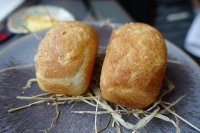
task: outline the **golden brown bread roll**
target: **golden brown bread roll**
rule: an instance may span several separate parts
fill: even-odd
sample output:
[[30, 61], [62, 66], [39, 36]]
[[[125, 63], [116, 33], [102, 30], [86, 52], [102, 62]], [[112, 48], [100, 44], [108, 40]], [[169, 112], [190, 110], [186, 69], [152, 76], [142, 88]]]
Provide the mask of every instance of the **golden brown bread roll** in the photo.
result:
[[122, 26], [116, 30], [112, 32], [111, 38], [110, 38], [105, 58], [103, 64], [101, 75], [100, 83], [101, 93], [102, 97], [108, 101], [120, 104], [125, 105], [132, 108], [136, 108], [140, 109], [149, 106], [156, 98], [159, 93], [163, 80], [165, 73], [167, 57], [166, 47], [164, 38], [159, 31], [152, 27], [146, 24], [138, 23], [130, 23]]
[[86, 92], [89, 85], [97, 51], [98, 47], [98, 36], [96, 31], [89, 25], [82, 22], [74, 21], [66, 22], [58, 24], [47, 32], [44, 38], [40, 43], [37, 54], [35, 59], [36, 67], [36, 75], [39, 85], [43, 90], [48, 92], [55, 93], [71, 95], [80, 95]]

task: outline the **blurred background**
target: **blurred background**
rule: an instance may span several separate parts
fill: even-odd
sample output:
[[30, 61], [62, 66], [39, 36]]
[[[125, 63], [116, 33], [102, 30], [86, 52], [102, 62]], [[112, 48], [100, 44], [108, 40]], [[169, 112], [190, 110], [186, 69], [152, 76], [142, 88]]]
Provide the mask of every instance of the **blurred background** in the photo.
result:
[[[136, 0], [132, 1], [126, 0], [117, 0], [131, 16], [136, 21], [147, 23], [154, 26], [160, 30], [163, 34], [165, 38], [169, 40], [175, 44], [180, 48], [186, 52], [191, 56], [199, 63], [200, 63], [199, 57], [200, 53], [200, 21], [199, 17], [200, 13], [200, 0], [141, 0], [143, 1]], [[197, 52], [189, 49], [185, 46], [188, 45], [190, 49], [191, 43], [196, 43], [194, 44], [199, 45], [194, 49], [198, 49], [198, 51]], [[196, 17], [198, 14], [198, 20], [195, 21]]]
[[[0, 20], [0, 28], [1, 32], [0, 39], [0, 50], [8, 45], [12, 42], [26, 34], [20, 32], [16, 33], [15, 24], [14, 26], [13, 21], [18, 21], [20, 15], [15, 13], [18, 12], [24, 8], [28, 8], [32, 6], [41, 5], [51, 5], [61, 7], [72, 15], [74, 19], [84, 21], [112, 22], [115, 23], [125, 23], [134, 21], [147, 23], [159, 29], [163, 34], [165, 38], [172, 42], [180, 48], [189, 54], [194, 59], [200, 64], [200, 10], [200, 0], [16, 0], [14, 1], [0, 0], [0, 7], [1, 11]], [[69, 20], [73, 18], [71, 17]]]

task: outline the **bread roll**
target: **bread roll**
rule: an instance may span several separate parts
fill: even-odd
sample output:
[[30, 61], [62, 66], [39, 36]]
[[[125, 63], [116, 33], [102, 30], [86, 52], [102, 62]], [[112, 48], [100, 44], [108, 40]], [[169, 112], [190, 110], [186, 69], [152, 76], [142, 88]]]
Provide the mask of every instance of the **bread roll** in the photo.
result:
[[165, 73], [167, 57], [166, 45], [163, 37], [159, 31], [152, 27], [146, 24], [138, 23], [130, 23], [122, 26], [116, 30], [112, 32], [111, 38], [110, 38], [105, 58], [103, 64], [101, 75], [100, 83], [101, 93], [102, 97], [108, 101], [124, 105], [133, 108], [141, 109], [146, 107], [153, 103], [158, 95], [162, 84]]
[[97, 51], [98, 47], [98, 37], [97, 33], [94, 28], [82, 22], [74, 21], [66, 22], [58, 24], [47, 32], [44, 38], [40, 43], [37, 54], [35, 59], [36, 67], [36, 75], [39, 85], [43, 90], [48, 92], [55, 93], [71, 95], [80, 95], [86, 92], [89, 85]]

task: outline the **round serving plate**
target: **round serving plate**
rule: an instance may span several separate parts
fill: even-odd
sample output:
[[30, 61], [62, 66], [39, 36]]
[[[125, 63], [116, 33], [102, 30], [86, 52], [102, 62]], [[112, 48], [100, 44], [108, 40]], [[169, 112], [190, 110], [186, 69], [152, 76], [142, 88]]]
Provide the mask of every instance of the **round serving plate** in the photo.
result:
[[[55, 107], [44, 104], [38, 105], [12, 113], [8, 113], [9, 109], [27, 104], [34, 101], [25, 101], [16, 99], [16, 96], [20, 96], [22, 95], [29, 96], [37, 94], [42, 92], [36, 83], [31, 88], [22, 93], [22, 88], [26, 83], [28, 79], [35, 77], [35, 71], [34, 67], [25, 67], [22, 69], [14, 69], [1, 72], [2, 69], [10, 67], [22, 65], [29, 66], [30, 64], [34, 64], [34, 57], [38, 48], [39, 40], [36, 39], [32, 33], [14, 42], [0, 52], [0, 124], [0, 132], [19, 133], [25, 132], [26, 133], [38, 133], [43, 129], [49, 127], [52, 120], [55, 115]], [[168, 63], [166, 75], [174, 83], [176, 88], [169, 94], [165, 97], [165, 101], [169, 101], [171, 102], [184, 95], [186, 96], [173, 108], [178, 114], [193, 124], [200, 128], [200, 68], [191, 58], [173, 44], [166, 40], [168, 52], [168, 59], [173, 60], [177, 60], [183, 64]], [[49, 132], [65, 133], [63, 132], [74, 133], [83, 133], [94, 132], [94, 122], [95, 116], [92, 114], [76, 114], [70, 113], [70, 110], [79, 110], [94, 111], [96, 108], [82, 102], [78, 102], [70, 109], [72, 105], [67, 103], [60, 107], [60, 116], [54, 128]], [[173, 125], [159, 119], [154, 118], [148, 125], [141, 129], [142, 133], [154, 132], [159, 133], [167, 132], [168, 133], [175, 132], [175, 129]], [[92, 24], [98, 31], [100, 39], [100, 46], [106, 46], [113, 28], [108, 24], [106, 25], [98, 23]], [[97, 117], [98, 128], [104, 127], [108, 120], [110, 114], [102, 114]], [[198, 132], [180, 120], [179, 125], [182, 132]], [[111, 126], [112, 121], [107, 128], [102, 132], [108, 132], [113, 133], [117, 132], [117, 128]], [[127, 121], [134, 121], [134, 118], [124, 114], [124, 119]], [[38, 36], [43, 37], [46, 31], [42, 31], [37, 33]], [[122, 132], [130, 132], [132, 131], [122, 128]], [[174, 119], [174, 116], [167, 114], [170, 118]]]

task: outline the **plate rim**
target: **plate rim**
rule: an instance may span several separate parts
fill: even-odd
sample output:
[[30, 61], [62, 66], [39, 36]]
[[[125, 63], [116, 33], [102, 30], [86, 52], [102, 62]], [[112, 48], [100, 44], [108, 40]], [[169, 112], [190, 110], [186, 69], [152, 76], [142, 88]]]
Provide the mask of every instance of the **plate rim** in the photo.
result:
[[199, 71], [200, 73], [200, 65], [190, 56], [188, 55], [190, 54], [188, 54], [182, 50], [182, 49], [177, 46], [172, 42], [166, 39], [165, 40], [166, 44], [167, 44], [171, 47], [175, 49], [189, 60], [191, 61], [191, 62]]

